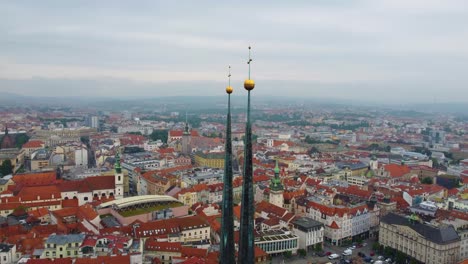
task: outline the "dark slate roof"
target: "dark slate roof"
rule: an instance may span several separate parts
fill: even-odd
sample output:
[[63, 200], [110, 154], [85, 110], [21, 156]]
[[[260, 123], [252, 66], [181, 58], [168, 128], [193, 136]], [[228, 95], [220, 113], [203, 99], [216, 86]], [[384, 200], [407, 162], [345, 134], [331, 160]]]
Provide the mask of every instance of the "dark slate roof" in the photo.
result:
[[343, 169], [347, 167], [351, 169], [349, 170], [356, 170], [366, 168], [368, 167], [368, 165], [364, 163], [360, 162], [356, 163], [344, 162], [338, 162], [334, 164], [340, 169]]
[[392, 213], [389, 213], [380, 220], [386, 224], [406, 226], [409, 227], [430, 241], [437, 244], [447, 244], [455, 242], [460, 240], [458, 235], [453, 226], [437, 227], [417, 222], [413, 223], [410, 222], [409, 219], [403, 216]]
[[5, 253], [5, 252], [9, 252], [11, 249], [12, 247], [13, 249], [13, 245], [5, 244], [1, 243], [0, 246], [0, 252]]
[[307, 217], [300, 217], [293, 221], [293, 225], [297, 228], [302, 231], [307, 232], [311, 229], [318, 229], [323, 226], [323, 224], [311, 218]]

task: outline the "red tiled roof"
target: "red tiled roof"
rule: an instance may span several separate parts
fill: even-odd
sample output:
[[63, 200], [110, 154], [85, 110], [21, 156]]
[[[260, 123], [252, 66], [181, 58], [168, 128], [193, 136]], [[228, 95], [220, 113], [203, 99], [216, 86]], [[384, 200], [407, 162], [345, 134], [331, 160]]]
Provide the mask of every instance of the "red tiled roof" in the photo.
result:
[[299, 190], [288, 192], [287, 191], [283, 193], [284, 200], [285, 202], [289, 202], [292, 198], [294, 198], [305, 195], [306, 194], [306, 190], [304, 189], [299, 189]]
[[[183, 131], [181, 130], [170, 130], [169, 133], [169, 137], [182, 137], [183, 133]], [[194, 137], [198, 137], [199, 135], [197, 131], [195, 130], [191, 130], [191, 136]]]
[[55, 185], [51, 185], [47, 186], [39, 186], [23, 187], [20, 191], [17, 196], [20, 197], [22, 201], [32, 201], [54, 199], [60, 199], [61, 197], [61, 193], [57, 186]]
[[44, 216], [49, 214], [49, 210], [46, 208], [40, 208], [33, 210], [29, 211], [29, 215], [31, 215], [37, 218]]
[[267, 257], [268, 255], [264, 250], [257, 246], [255, 246], [254, 252], [255, 258], [260, 258]]
[[53, 172], [34, 173], [22, 174], [18, 174], [14, 176], [13, 176], [12, 180], [18, 185], [27, 186], [33, 186], [48, 185], [52, 184], [56, 182], [56, 175], [55, 171], [51, 171]]
[[104, 264], [126, 264], [130, 263], [130, 255], [120, 255], [116, 256], [99, 256], [95, 258], [76, 258], [74, 263], [77, 264], [97, 264], [95, 263]]
[[160, 148], [162, 149], [158, 149], [157, 152], [161, 154], [167, 154], [175, 152], [175, 149], [173, 148]]
[[337, 229], [339, 229], [339, 227], [335, 221], [334, 220], [330, 226], [330, 228]]
[[273, 145], [275, 147], [279, 146], [283, 144], [285, 144], [289, 146], [293, 146], [294, 144], [293, 142], [289, 141], [284, 141], [274, 140]]
[[405, 165], [389, 164], [388, 164], [384, 166], [385, 171], [389, 172], [389, 173], [392, 178], [396, 178], [401, 177], [407, 174], [411, 171], [409, 167]]
[[362, 212], [365, 210], [369, 210], [368, 206], [366, 204], [354, 207], [338, 207], [323, 205], [323, 204], [311, 201], [308, 201], [308, 206], [317, 210], [326, 215], [330, 216], [339, 215], [337, 216], [342, 217], [346, 214], [351, 215], [356, 215], [358, 211]]
[[267, 213], [272, 214], [276, 216], [281, 218], [282, 217], [288, 212], [287, 210], [283, 208], [272, 204], [266, 201], [262, 201], [258, 203], [257, 203], [255, 207], [255, 210], [258, 212], [262, 212], [262, 211]]
[[36, 237], [40, 237], [45, 238], [49, 236], [50, 234], [57, 233], [58, 227], [58, 226], [54, 224], [55, 225], [37, 225], [32, 228], [30, 232]]
[[186, 247], [182, 247], [180, 251], [182, 256], [189, 257], [195, 256], [196, 257], [204, 257], [207, 255], [208, 251], [207, 249], [197, 248]]
[[111, 175], [112, 176], [98, 176], [88, 177], [82, 180], [74, 181], [65, 181], [61, 182], [58, 186], [62, 192], [77, 191], [81, 193], [87, 192], [91, 192], [94, 190], [98, 190], [115, 189], [115, 176]]
[[241, 219], [241, 206], [234, 206], [233, 208], [233, 212], [237, 219]]
[[156, 240], [152, 239], [148, 239], [145, 243], [145, 250], [149, 251], [153, 251], [172, 252], [181, 252], [181, 250], [182, 246], [180, 242], [160, 242]]
[[43, 141], [37, 140], [31, 140], [27, 142], [21, 147], [24, 148], [39, 148], [43, 147], [45, 143]]
[[262, 182], [266, 182], [270, 180], [270, 176], [269, 178], [268, 176], [264, 174], [262, 175], [253, 176], [253, 182], [256, 183]]
[[360, 188], [359, 186], [352, 185], [346, 188], [342, 187], [337, 187], [337, 191], [341, 193], [353, 195], [359, 197], [366, 199], [369, 199], [373, 193], [374, 192], [361, 189]]
[[[73, 263], [73, 259], [71, 258], [58, 258], [54, 259], [30, 259], [25, 263], [30, 264], [69, 264]], [[96, 262], [91, 262], [94, 263]]]
[[279, 225], [280, 221], [279, 223], [279, 218], [275, 217], [270, 217], [272, 218], [266, 219], [267, 220], [263, 221], [263, 225], [264, 224], [271, 227]]
[[79, 203], [78, 199], [64, 199], [66, 200], [62, 200], [62, 208], [74, 207], [78, 207]]
[[409, 207], [409, 204], [401, 197], [394, 197], [390, 199], [392, 200], [390, 201], [394, 201], [397, 202], [397, 207], [400, 209], [405, 209]]
[[[464, 176], [461, 177], [463, 184], [468, 185], [468, 176]], [[468, 170], [467, 171], [466, 170], [467, 174], [468, 175]]]

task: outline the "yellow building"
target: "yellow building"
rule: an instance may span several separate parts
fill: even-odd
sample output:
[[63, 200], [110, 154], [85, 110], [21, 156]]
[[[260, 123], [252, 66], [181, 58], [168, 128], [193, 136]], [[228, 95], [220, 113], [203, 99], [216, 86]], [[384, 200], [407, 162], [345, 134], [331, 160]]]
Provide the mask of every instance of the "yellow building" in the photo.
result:
[[0, 152], [0, 165], [6, 160], [10, 160], [13, 167], [13, 172], [16, 172], [24, 162], [24, 150], [20, 149], [13, 148], [9, 149], [1, 149]]
[[51, 234], [45, 242], [45, 246], [41, 258], [67, 258], [65, 257], [75, 258], [80, 257], [81, 253], [80, 247], [85, 237], [85, 234], [77, 234], [61, 235]]
[[411, 216], [410, 218], [392, 213], [389, 213], [380, 220], [379, 243], [386, 247], [390, 247], [402, 252], [407, 255], [412, 257], [421, 262], [429, 264], [437, 264], [441, 263], [448, 264], [456, 264], [460, 253], [460, 239], [453, 226], [442, 226], [438, 227], [421, 222], [415, 217]]
[[194, 204], [198, 202], [197, 192], [189, 191], [185, 192], [183, 191], [178, 194], [178, 200], [184, 204], [190, 207]]
[[14, 182], [10, 179], [8, 179], [0, 178], [0, 193], [6, 190], [7, 190], [9, 184], [10, 185], [14, 185]]
[[224, 153], [209, 153], [197, 152], [195, 155], [195, 164], [198, 166], [214, 168], [224, 168], [224, 160], [225, 156]]

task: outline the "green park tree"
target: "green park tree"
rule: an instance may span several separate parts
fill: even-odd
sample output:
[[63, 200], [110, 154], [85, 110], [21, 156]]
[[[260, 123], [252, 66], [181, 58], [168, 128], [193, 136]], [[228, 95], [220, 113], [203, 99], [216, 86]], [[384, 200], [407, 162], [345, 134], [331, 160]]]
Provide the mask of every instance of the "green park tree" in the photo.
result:
[[13, 170], [13, 166], [11, 162], [11, 160], [7, 159], [8, 160], [4, 160], [0, 166], [0, 174], [4, 176], [7, 175], [12, 174]]
[[160, 140], [165, 143], [167, 143], [168, 137], [168, 130], [153, 130], [153, 132], [149, 135], [150, 139], [154, 141], [159, 140]]
[[430, 177], [424, 177], [421, 182], [421, 183], [426, 184], [433, 184], [433, 179]]

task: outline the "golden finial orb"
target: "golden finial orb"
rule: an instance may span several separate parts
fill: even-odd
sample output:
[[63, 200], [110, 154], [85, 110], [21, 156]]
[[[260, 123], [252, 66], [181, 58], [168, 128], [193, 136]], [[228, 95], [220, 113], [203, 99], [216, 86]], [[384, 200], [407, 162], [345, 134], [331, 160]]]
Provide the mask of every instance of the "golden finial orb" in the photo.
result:
[[248, 79], [246, 80], [245, 80], [244, 84], [244, 88], [249, 91], [254, 89], [255, 85], [255, 84], [254, 80]]
[[226, 88], [226, 92], [227, 94], [231, 94], [233, 91], [233, 87], [231, 86], [227, 86]]

